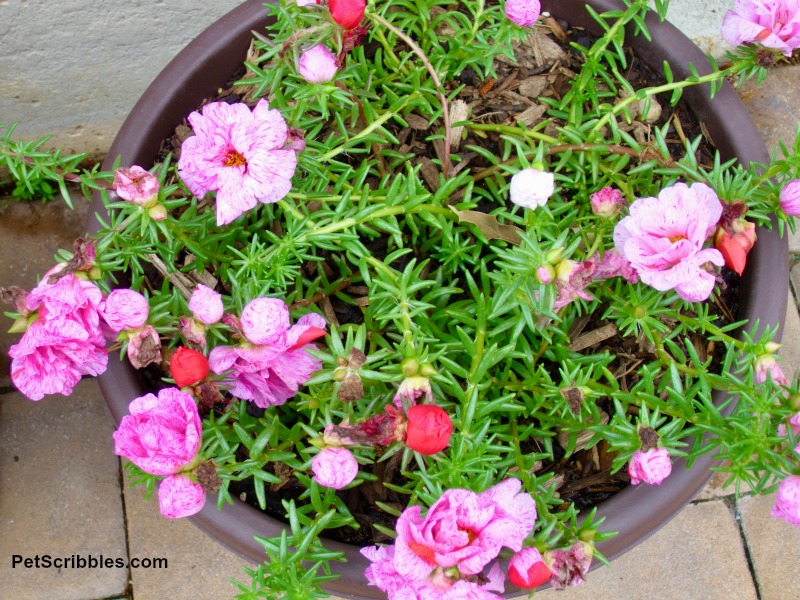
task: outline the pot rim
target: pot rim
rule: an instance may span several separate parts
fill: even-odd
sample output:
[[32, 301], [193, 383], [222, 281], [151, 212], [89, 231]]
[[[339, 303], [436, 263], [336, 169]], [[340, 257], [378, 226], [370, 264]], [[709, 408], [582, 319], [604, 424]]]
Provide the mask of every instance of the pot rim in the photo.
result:
[[[186, 46], [161, 72], [134, 106], [111, 146], [103, 169], [112, 169], [118, 156], [123, 166], [151, 164], [163, 140], [173, 133], [175, 125], [216, 91], [216, 85], [240, 67], [254, 30], [262, 30], [269, 21], [262, 0], [248, 0], [217, 21]], [[617, 536], [597, 544], [598, 551], [611, 561], [645, 540], [684, 508], [705, 485], [712, 475], [709, 469], [719, 464], [707, 454], [697, 458], [689, 471], [685, 459], [674, 460], [672, 473], [659, 488], [644, 485], [630, 486], [597, 508], [597, 515], [604, 518], [603, 531], [621, 531]], [[759, 332], [769, 324], [780, 326], [775, 340], [779, 341], [788, 299], [788, 276], [777, 283], [771, 280], [774, 273], [788, 273], [788, 241], [779, 237], [773, 216], [772, 231], [761, 228], [741, 282], [739, 318], [747, 314], [752, 325], [757, 319]], [[759, 132], [733, 88], [726, 81], [711, 103], [708, 98], [708, 86], [687, 88], [684, 95], [700, 120], [705, 123], [724, 159], [738, 157], [741, 163], [770, 161]], [[255, 563], [263, 562], [264, 550], [252, 536], [271, 537], [279, 534], [285, 525], [237, 499], [220, 510], [211, 501], [191, 520], [196, 526], [234, 552]], [[658, 70], [666, 57], [677, 79], [689, 76], [687, 65], [693, 63], [702, 75], [712, 69], [704, 53], [669, 22], [660, 22], [652, 12], [646, 20], [653, 40], [649, 43], [628, 33], [628, 40], [643, 60]], [[328, 548], [345, 552], [348, 563], [332, 563], [332, 569], [342, 577], [325, 585], [328, 591], [351, 598], [367, 600], [386, 597], [379, 589], [365, 585], [364, 570], [370, 563], [354, 546], [326, 540]], [[121, 421], [131, 400], [147, 391], [128, 363], [111, 359], [106, 372], [97, 379], [116, 424]], [[569, 20], [571, 24], [597, 30], [597, 26], [583, 6], [587, 3], [600, 13], [621, 8], [619, 0], [543, 0], [542, 9]], [[100, 198], [96, 195], [91, 214], [105, 212]], [[90, 217], [89, 231], [96, 234], [98, 223]], [[505, 597], [516, 597], [520, 592], [511, 586]], [[720, 402], [724, 399], [717, 393], [714, 401]]]

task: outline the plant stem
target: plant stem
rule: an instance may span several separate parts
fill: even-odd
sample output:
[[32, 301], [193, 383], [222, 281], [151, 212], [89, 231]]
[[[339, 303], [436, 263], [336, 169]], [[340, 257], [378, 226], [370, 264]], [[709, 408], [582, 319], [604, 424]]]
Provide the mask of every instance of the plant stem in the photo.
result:
[[450, 167], [450, 134], [451, 130], [448, 103], [441, 80], [425, 54], [413, 40], [403, 32], [381, 16], [379, 14], [370, 12], [369, 17], [374, 21], [390, 30], [403, 40], [420, 59], [430, 74], [436, 86], [441, 105], [442, 105], [444, 129], [444, 140], [445, 148], [442, 167], [442, 172], [445, 178], [448, 178]]

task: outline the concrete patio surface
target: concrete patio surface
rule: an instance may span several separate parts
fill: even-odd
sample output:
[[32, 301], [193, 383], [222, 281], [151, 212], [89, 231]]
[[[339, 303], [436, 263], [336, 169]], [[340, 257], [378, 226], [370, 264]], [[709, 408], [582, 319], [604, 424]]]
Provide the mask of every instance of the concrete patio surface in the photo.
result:
[[[110, 438], [114, 426], [94, 380], [81, 381], [72, 398], [49, 397], [37, 403], [26, 400], [9, 385], [6, 351], [17, 337], [0, 332], [0, 599], [31, 600], [106, 600], [225, 599], [236, 593], [228, 578], [243, 578], [243, 561], [208, 538], [187, 521], [161, 519], [155, 499], [145, 503], [141, 488], [131, 488], [125, 481]], [[744, 495], [737, 500], [716, 476], [701, 494], [668, 525], [609, 567], [593, 571], [584, 586], [564, 592], [546, 591], [535, 596], [544, 600], [603, 599], [784, 600], [800, 597], [800, 529], [769, 517], [773, 498]], [[30, 289], [50, 264], [53, 253], [83, 232], [84, 208], [73, 215], [56, 204], [9, 205], [0, 208], [0, 286], [16, 285]], [[800, 66], [775, 70], [761, 88], [747, 87], [741, 92], [770, 149], [782, 138], [789, 143], [800, 114]], [[102, 556], [109, 559], [168, 559], [168, 568], [26, 568], [13, 564], [13, 556]], [[800, 323], [796, 300], [800, 287], [800, 264], [791, 270], [792, 285], [782, 351], [787, 376], [800, 369]], [[793, 266], [800, 258], [800, 236], [790, 238]]]

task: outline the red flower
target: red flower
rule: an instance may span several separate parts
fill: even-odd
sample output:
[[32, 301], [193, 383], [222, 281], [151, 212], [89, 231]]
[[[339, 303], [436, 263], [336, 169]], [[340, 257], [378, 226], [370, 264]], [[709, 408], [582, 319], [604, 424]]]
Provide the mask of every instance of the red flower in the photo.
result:
[[453, 425], [448, 413], [438, 406], [429, 404], [411, 406], [407, 412], [408, 422], [405, 442], [408, 447], [422, 454], [431, 455], [441, 451], [448, 445], [453, 429]]
[[756, 240], [755, 225], [743, 220], [736, 220], [730, 229], [719, 227], [714, 240], [714, 246], [722, 255], [727, 266], [738, 274], [742, 274], [746, 265], [747, 255], [754, 245]]
[[350, 30], [358, 26], [364, 16], [366, 0], [329, 0], [328, 4], [331, 16], [336, 23], [343, 29]]
[[170, 360], [170, 368], [172, 376], [177, 386], [181, 388], [193, 385], [205, 379], [209, 371], [209, 366], [207, 358], [201, 352], [185, 347], [179, 347], [172, 356]]
[[551, 577], [552, 573], [544, 562], [539, 552], [534, 548], [526, 548], [514, 554], [509, 561], [508, 573], [510, 582], [514, 585], [523, 589], [533, 590], [548, 581]]

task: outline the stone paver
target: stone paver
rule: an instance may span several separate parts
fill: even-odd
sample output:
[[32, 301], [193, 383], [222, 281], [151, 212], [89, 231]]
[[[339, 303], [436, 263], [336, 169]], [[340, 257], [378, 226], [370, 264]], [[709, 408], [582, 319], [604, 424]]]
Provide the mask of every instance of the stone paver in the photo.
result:
[[738, 505], [744, 532], [755, 569], [762, 600], [782, 600], [800, 597], [800, 528], [787, 524], [784, 520], [771, 518], [770, 514], [774, 500], [774, 495], [769, 496], [749, 497], [741, 499]]
[[636, 600], [659, 600], [666, 598], [685, 600], [755, 600], [757, 596], [749, 571], [737, 524], [732, 513], [724, 502], [717, 501], [688, 506], [663, 528], [643, 543], [613, 562], [611, 568], [601, 567], [591, 572], [583, 585], [563, 591], [547, 590], [536, 594], [536, 600], [602, 600], [615, 599]]
[[113, 451], [112, 422], [95, 381], [88, 380], [80, 383], [70, 398], [49, 397], [39, 402], [31, 402], [18, 393], [0, 395], [0, 598], [40, 600], [90, 600], [124, 594], [128, 584], [128, 568], [12, 568], [12, 555], [34, 558], [38, 556], [69, 557], [73, 555], [127, 559], [118, 460]]
[[[40, 203], [14, 203], [4, 206], [0, 202], [0, 239], [2, 243], [0, 254], [0, 287], [18, 286], [24, 289], [31, 289], [43, 274], [53, 266], [55, 253], [61, 248], [72, 250], [74, 240], [85, 232], [84, 224], [88, 210], [88, 202], [75, 198], [76, 211], [70, 211], [60, 199], [54, 200], [52, 204], [44, 205]], [[13, 322], [0, 313], [0, 387], [10, 386], [8, 374], [9, 360], [6, 353], [9, 347], [18, 342], [19, 334], [6, 333]], [[2, 305], [0, 312], [13, 310], [12, 306]]]
[[165, 519], [160, 514], [155, 490], [149, 501], [145, 501], [143, 487], [131, 488], [126, 479], [125, 486], [125, 500], [130, 554], [131, 558], [167, 558], [168, 569], [131, 569], [131, 577], [136, 600], [163, 600], [169, 598], [200, 598], [219, 599], [232, 598], [238, 591], [227, 579], [231, 578], [248, 583], [247, 575], [242, 571], [242, 566], [250, 566], [246, 561], [209, 538], [186, 519]]

